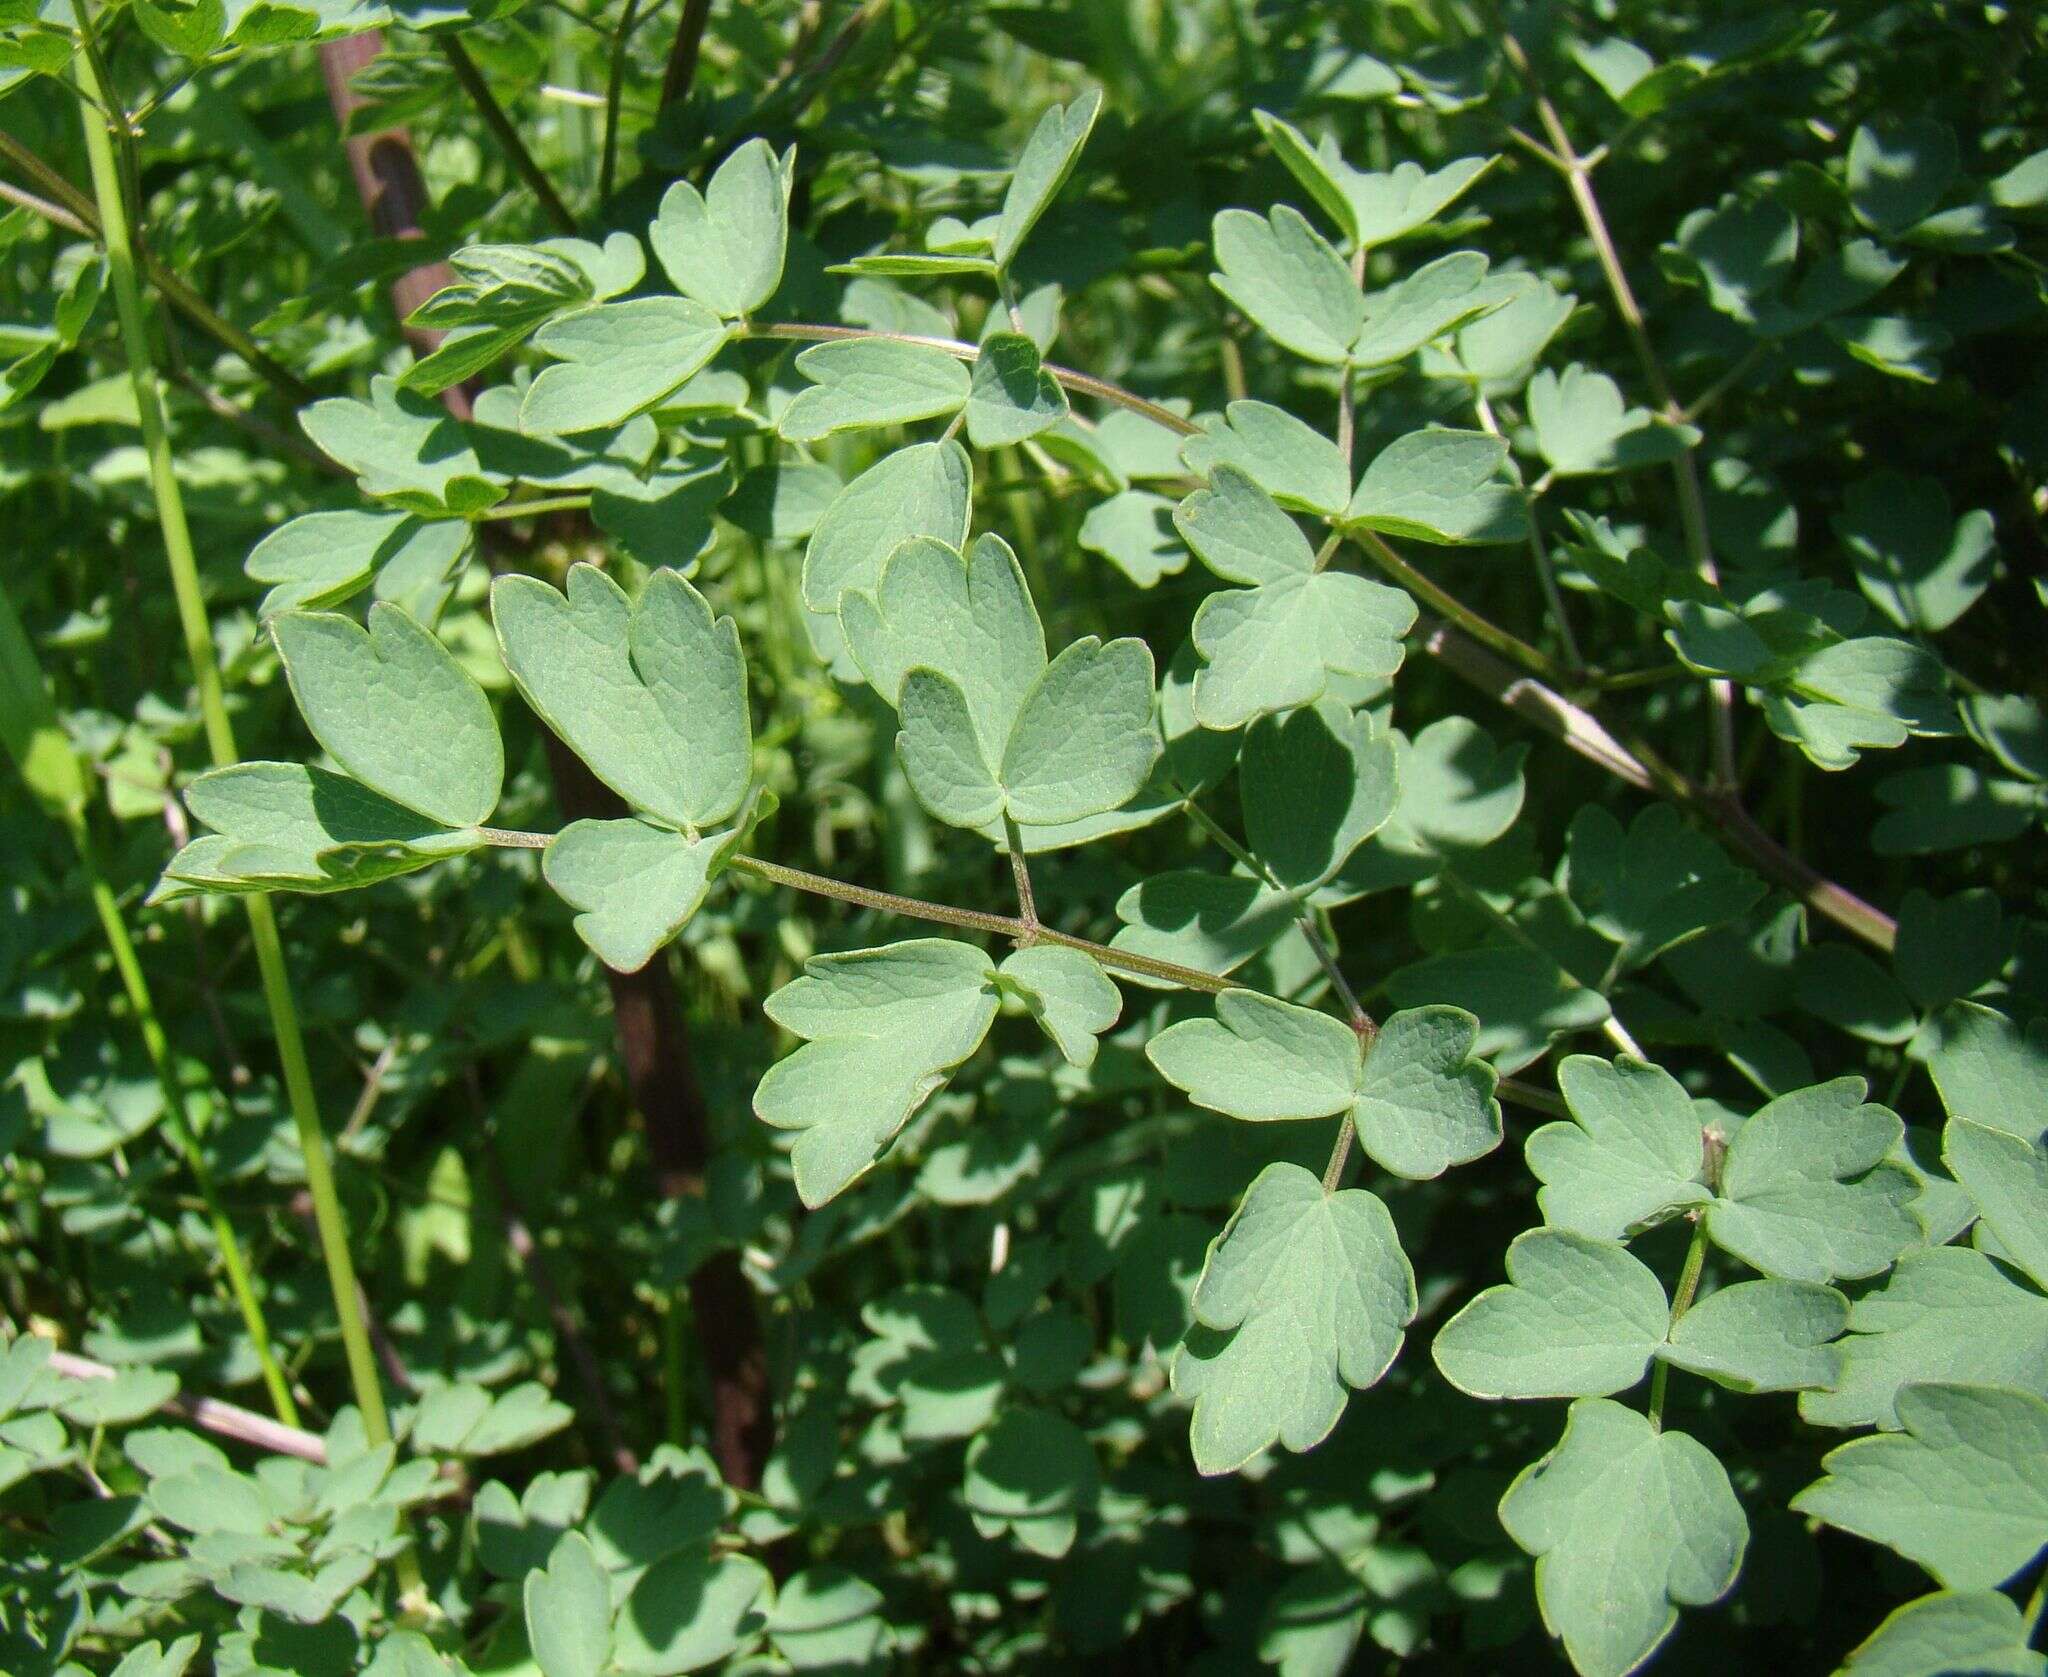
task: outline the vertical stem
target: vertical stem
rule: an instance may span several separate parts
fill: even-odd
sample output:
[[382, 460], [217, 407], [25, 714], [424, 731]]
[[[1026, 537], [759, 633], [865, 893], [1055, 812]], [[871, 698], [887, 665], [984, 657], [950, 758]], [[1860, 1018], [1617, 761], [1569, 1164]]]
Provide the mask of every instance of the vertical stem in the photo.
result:
[[[1522, 492], [1529, 529], [1529, 544], [1540, 586], [1566, 656], [1575, 672], [1585, 670], [1586, 662], [1567, 613], [1565, 603], [1557, 582], [1551, 557], [1538, 523], [1536, 493], [1525, 487]], [[1483, 430], [1497, 438], [1502, 435], [1484, 391], [1475, 380], [1473, 391], [1475, 413]]]
[[[185, 647], [197, 686], [210, 754], [217, 765], [233, 764], [238, 755], [226, 708], [193, 549], [150, 355], [148, 324], [110, 137], [104, 124], [89, 111], [83, 113], [84, 134], [127, 361]], [[251, 895], [243, 898], [300, 1146], [354, 1393], [371, 1445], [390, 1439], [389, 1420], [357, 1294], [355, 1273], [279, 934], [267, 896]], [[89, 95], [105, 103], [88, 58], [79, 59], [79, 73]], [[74, 0], [82, 32], [90, 29], [82, 0]]]
[[88, 831], [81, 816], [72, 834], [98, 919], [166, 1103], [165, 1129], [191, 1172], [202, 1199], [231, 1292], [256, 1356], [264, 1384], [278, 1418], [288, 1426], [299, 1426], [299, 1412], [276, 1358], [270, 1333], [239, 1239], [219, 1200], [211, 1169], [189, 1123], [170, 1047], [113, 892], [99, 868]]
[[1034, 940], [1039, 923], [1034, 894], [1020, 830], [1014, 818], [1005, 810], [1003, 820], [1007, 847], [1019, 902], [1020, 916], [1026, 929], [1026, 935], [1018, 939], [1019, 947], [1026, 947]]
[[614, 35], [607, 80], [604, 130], [598, 189], [599, 203], [609, 202], [615, 183], [623, 84], [630, 37], [637, 18], [640, 0], [628, 0], [619, 25]]
[[575, 218], [525, 144], [457, 33], [441, 32], [433, 37], [463, 88], [522, 181], [528, 186], [558, 233], [572, 235], [578, 231]]
[[[1672, 1297], [1667, 1336], [1691, 1307], [1701, 1279], [1705, 1260], [1707, 1239], [1704, 1217], [1698, 1217], [1677, 1285]], [[1658, 1359], [1653, 1373], [1648, 1406], [1648, 1418], [1654, 1432], [1661, 1432], [1670, 1364]]]

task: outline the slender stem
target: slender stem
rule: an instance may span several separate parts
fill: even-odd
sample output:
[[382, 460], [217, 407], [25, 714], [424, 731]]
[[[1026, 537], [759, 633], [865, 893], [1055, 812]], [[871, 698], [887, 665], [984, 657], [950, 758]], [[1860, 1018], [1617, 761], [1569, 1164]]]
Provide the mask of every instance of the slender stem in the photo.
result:
[[1016, 888], [1021, 919], [1034, 940], [1040, 924], [1022, 837], [1016, 820], [1006, 809], [1003, 816], [1006, 844]]
[[2025, 1606], [2021, 1634], [2019, 1639], [2021, 1646], [2030, 1648], [2039, 1630], [2044, 1614], [2044, 1609], [2048, 1609], [2048, 1568], [2044, 1568], [2037, 1580]]
[[[1530, 91], [1555, 155], [1552, 161], [1562, 174], [1646, 381], [1663, 416], [1675, 424], [1685, 424], [1685, 413], [1676, 399], [1647, 330], [1644, 315], [1628, 279], [1592, 183], [1590, 164], [1576, 152], [1557, 110], [1545, 91], [1538, 71], [1513, 33], [1501, 30], [1502, 49]], [[1711, 549], [1694, 448], [1688, 444], [1672, 463], [1682, 530], [1696, 572], [1711, 585], [1719, 582]], [[1739, 785], [1735, 747], [1733, 683], [1718, 677], [1709, 682], [1714, 776], [1720, 787], [1731, 791]]]
[[640, 0], [628, 0], [614, 36], [609, 64], [605, 100], [605, 128], [602, 147], [598, 194], [600, 203], [608, 202], [612, 194], [615, 178], [619, 136], [621, 104], [628, 43], [638, 15]]
[[1352, 533], [1360, 546], [1382, 571], [1446, 618], [1457, 624], [1466, 634], [1553, 685], [1570, 685], [1570, 674], [1537, 649], [1469, 609], [1395, 551], [1376, 530], [1364, 529]]
[[100, 869], [83, 816], [72, 825], [72, 834], [97, 917], [165, 1101], [165, 1129], [191, 1173], [205, 1209], [231, 1293], [251, 1343], [266, 1390], [279, 1420], [292, 1428], [299, 1424], [299, 1411], [275, 1355], [271, 1334], [239, 1239], [219, 1199], [212, 1170], [187, 1118], [184, 1096], [172, 1057], [170, 1046], [113, 891]]
[[516, 172], [532, 192], [559, 233], [573, 235], [579, 229], [576, 219], [530, 152], [456, 32], [444, 30], [433, 37], [466, 92]]
[[[1566, 656], [1574, 670], [1585, 670], [1586, 663], [1569, 618], [1564, 600], [1558, 585], [1550, 553], [1543, 539], [1537, 513], [1537, 492], [1524, 488], [1523, 497], [1529, 530], [1528, 542], [1546, 606], [1556, 627]], [[1502, 434], [1482, 389], [1475, 383], [1473, 389], [1475, 413], [1483, 429], [1497, 438]]]
[[0, 199], [36, 214], [52, 224], [79, 235], [92, 237], [95, 231], [71, 212], [54, 203], [0, 180]]
[[[315, 400], [315, 391], [258, 346], [250, 336], [218, 313], [146, 249], [138, 257], [152, 284], [176, 310], [234, 354], [275, 388], [281, 400], [296, 408]], [[0, 159], [37, 184], [67, 219], [50, 219], [105, 245], [100, 219], [93, 202], [24, 145], [0, 129]], [[22, 193], [13, 200], [41, 215], [48, 213], [44, 201]]]
[[[1344, 466], [1348, 485], [1353, 462], [1356, 421], [1355, 371], [1346, 361], [1339, 368], [1339, 397], [1335, 443]], [[1362, 242], [1352, 253], [1350, 259], [1350, 273], [1354, 285], [1362, 288], [1368, 251]]]
[[[1693, 1234], [1672, 1299], [1666, 1338], [1691, 1307], [1702, 1276], [1706, 1254], [1707, 1234], [1704, 1218], [1696, 1217]], [[1648, 1418], [1654, 1433], [1662, 1430], [1669, 1364], [1660, 1359], [1655, 1363], [1648, 1403]]]
[[475, 516], [481, 521], [504, 520], [557, 512], [583, 510], [590, 506], [592, 498], [589, 494], [566, 494], [557, 496], [501, 503]]
[[[943, 337], [875, 331], [863, 328], [804, 323], [753, 324], [734, 328], [733, 335], [801, 341], [876, 339], [937, 348], [964, 361], [973, 362], [979, 359], [981, 346]], [[1179, 436], [1193, 436], [1201, 428], [1177, 413], [1108, 381], [1048, 362], [1043, 369], [1069, 390], [1117, 405], [1154, 421]]]
[[[233, 764], [239, 757], [227, 711], [197, 566], [150, 355], [148, 325], [110, 138], [103, 123], [85, 114], [85, 141], [104, 235], [126, 357], [186, 651], [198, 691], [208, 748], [217, 767]], [[333, 1178], [282, 946], [267, 896], [247, 895], [243, 899], [293, 1115], [354, 1391], [368, 1442], [374, 1446], [390, 1439], [389, 1421], [360, 1305], [347, 1232]], [[407, 1587], [417, 1583], [417, 1560], [400, 1570]], [[80, 58], [77, 69], [92, 92], [90, 62]]]
[[1682, 410], [1682, 418], [1689, 422], [1697, 421], [1711, 406], [1745, 377], [1769, 352], [1768, 343], [1760, 341], [1751, 346]]
[[[289, 1455], [320, 1465], [326, 1462], [325, 1442], [319, 1435], [215, 1398], [173, 1396], [163, 1406], [164, 1411], [182, 1416], [204, 1430], [275, 1453]], [[60, 1350], [50, 1351], [49, 1366], [71, 1379], [114, 1379], [120, 1371], [108, 1364]]]
[[710, 0], [685, 0], [682, 16], [665, 66], [658, 104], [662, 108], [687, 98], [693, 85], [700, 57], [702, 39], [707, 25], [710, 11]]

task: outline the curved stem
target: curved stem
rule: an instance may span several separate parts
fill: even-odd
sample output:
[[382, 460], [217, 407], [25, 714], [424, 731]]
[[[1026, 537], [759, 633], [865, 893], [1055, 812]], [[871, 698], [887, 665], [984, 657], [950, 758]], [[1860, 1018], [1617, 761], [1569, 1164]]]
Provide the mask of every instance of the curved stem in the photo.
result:
[[[193, 549], [150, 354], [148, 324], [111, 142], [105, 124], [86, 113], [84, 131], [131, 382], [185, 648], [197, 687], [209, 751], [217, 767], [233, 764], [238, 758]], [[354, 1267], [280, 938], [267, 896], [249, 895], [243, 899], [300, 1147], [354, 1392], [368, 1441], [374, 1446], [390, 1439], [389, 1420], [360, 1304]], [[417, 1586], [417, 1560], [400, 1568], [407, 1590]], [[81, 57], [77, 72], [91, 84], [91, 64]], [[84, 0], [73, 0], [85, 28]]]
[[638, 14], [640, 0], [628, 0], [614, 36], [609, 63], [605, 101], [605, 128], [602, 146], [598, 193], [600, 205], [610, 200], [615, 180], [619, 135], [619, 126], [627, 48]]
[[[882, 340], [936, 348], [969, 363], [979, 360], [980, 346], [960, 340], [934, 336], [878, 331], [864, 328], [805, 323], [753, 324], [734, 327], [733, 336], [801, 341]], [[1043, 369], [1070, 391], [1099, 399], [1141, 415], [1184, 437], [1199, 434], [1200, 427], [1173, 411], [1101, 378], [1048, 362]]]
[[560, 234], [573, 235], [579, 230], [577, 221], [529, 150], [456, 32], [443, 30], [432, 37], [520, 179], [531, 189], [545, 214]]
[[[1703, 1272], [1707, 1242], [1705, 1220], [1700, 1216], [1695, 1222], [1693, 1234], [1672, 1299], [1666, 1337], [1692, 1306]], [[1648, 1403], [1648, 1418], [1653, 1432], [1661, 1432], [1670, 1364], [1660, 1359], [1655, 1363]]]

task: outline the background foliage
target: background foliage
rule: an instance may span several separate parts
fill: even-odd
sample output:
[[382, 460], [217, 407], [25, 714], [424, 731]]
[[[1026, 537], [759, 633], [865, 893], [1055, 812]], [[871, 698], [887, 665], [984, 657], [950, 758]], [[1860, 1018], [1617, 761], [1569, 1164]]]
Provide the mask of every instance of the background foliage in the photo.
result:
[[0, 610], [0, 1116], [0, 1669], [351, 1672], [1198, 1669], [1770, 1669], [2038, 1672], [2048, 1536], [2048, 935], [2044, 935], [2044, 56], [2029, 8], [1951, 4], [1519, 6], [833, 0], [755, 6], [49, 0], [0, 7], [0, 482], [10, 538]]

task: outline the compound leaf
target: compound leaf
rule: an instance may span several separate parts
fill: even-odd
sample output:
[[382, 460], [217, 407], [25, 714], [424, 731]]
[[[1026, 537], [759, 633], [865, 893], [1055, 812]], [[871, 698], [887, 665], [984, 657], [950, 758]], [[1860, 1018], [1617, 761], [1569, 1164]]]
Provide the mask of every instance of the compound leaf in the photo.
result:
[[1704, 1606], [1721, 1598], [1735, 1582], [1748, 1541], [1748, 1524], [1719, 1460], [1695, 1439], [1675, 1430], [1656, 1431], [1644, 1416], [1604, 1398], [1582, 1398], [1572, 1405], [1564, 1435], [1554, 1450], [1520, 1473], [1501, 1502], [1500, 1518], [1511, 1539], [1536, 1558], [1536, 1591], [1543, 1618], [1583, 1677], [1624, 1677], [1647, 1661], [1676, 1626], [1679, 1606]]
[[687, 829], [722, 821], [739, 809], [751, 777], [751, 726], [747, 708], [745, 663], [734, 620], [715, 617], [703, 596], [676, 571], [654, 571], [636, 603], [605, 572], [581, 563], [570, 568], [565, 594], [534, 578], [507, 574], [493, 583], [492, 611], [507, 670], [530, 705], [602, 781], [636, 807], [672, 826]]
[[270, 627], [299, 709], [318, 742], [358, 780], [395, 801], [449, 827], [475, 826], [488, 818], [497, 805], [504, 772], [503, 749], [490, 702], [476, 681], [439, 640], [400, 608], [380, 601], [370, 608], [367, 630], [338, 614], [291, 611], [275, 616]]
[[1275, 1443], [1295, 1452], [1310, 1449], [1329, 1434], [1347, 1403], [1347, 1390], [1370, 1387], [1391, 1365], [1417, 1307], [1414, 1278], [1384, 1203], [1358, 1188], [1327, 1194], [1313, 1172], [1285, 1162], [1266, 1166], [1209, 1252], [1192, 1304], [1198, 1328], [1184, 1341], [1173, 1364], [1173, 1389], [1194, 1402], [1190, 1433], [1195, 1464], [1205, 1475], [1232, 1471]]

